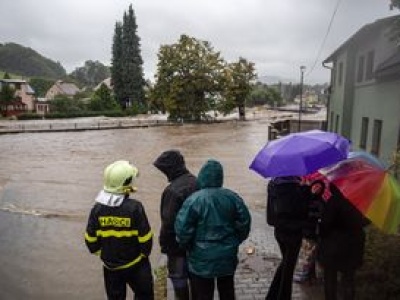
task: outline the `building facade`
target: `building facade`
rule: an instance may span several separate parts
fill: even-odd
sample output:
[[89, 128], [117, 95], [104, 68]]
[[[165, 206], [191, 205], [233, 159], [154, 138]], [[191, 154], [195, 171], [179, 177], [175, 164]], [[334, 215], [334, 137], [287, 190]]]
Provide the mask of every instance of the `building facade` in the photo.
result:
[[378, 20], [363, 27], [338, 48], [324, 61], [324, 65], [331, 68], [331, 89], [328, 107], [328, 130], [339, 133], [351, 140], [353, 149], [361, 149], [374, 154], [390, 165], [393, 154], [400, 149], [400, 50], [396, 42], [390, 39], [390, 32], [394, 22], [400, 15], [387, 18]]
[[0, 91], [4, 85], [8, 86], [14, 91], [14, 95], [15, 99], [6, 106], [3, 106], [1, 110], [4, 116], [11, 116], [18, 115], [22, 113], [31, 112], [35, 112], [35, 106], [36, 102], [35, 93], [31, 86], [30, 86], [26, 80], [18, 79], [0, 79]]

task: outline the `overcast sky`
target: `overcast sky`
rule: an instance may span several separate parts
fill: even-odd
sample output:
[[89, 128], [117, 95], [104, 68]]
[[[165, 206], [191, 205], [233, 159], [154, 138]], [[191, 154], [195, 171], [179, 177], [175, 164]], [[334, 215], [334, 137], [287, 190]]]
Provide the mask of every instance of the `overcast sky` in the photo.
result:
[[48, 58], [60, 62], [69, 72], [82, 65], [87, 60], [98, 60], [110, 66], [112, 40], [116, 21], [121, 21], [124, 13], [132, 2], [138, 26], [138, 34], [141, 39], [141, 48], [144, 65], [145, 77], [152, 80], [156, 71], [157, 55], [160, 45], [175, 43], [181, 34], [187, 34], [198, 39], [209, 41], [216, 51], [220, 51], [226, 61], [231, 62], [243, 57], [255, 63], [257, 74], [261, 76], [277, 76], [299, 82], [301, 65], [307, 66], [305, 83], [325, 82], [329, 80], [329, 72], [320, 66], [322, 61], [362, 26], [366, 24], [395, 13], [389, 10], [389, 0], [341, 0], [331, 29], [316, 65], [312, 68], [325, 35], [336, 4], [337, 0], [169, 0], [66, 0], [0, 0], [0, 43], [14, 42], [32, 48]]

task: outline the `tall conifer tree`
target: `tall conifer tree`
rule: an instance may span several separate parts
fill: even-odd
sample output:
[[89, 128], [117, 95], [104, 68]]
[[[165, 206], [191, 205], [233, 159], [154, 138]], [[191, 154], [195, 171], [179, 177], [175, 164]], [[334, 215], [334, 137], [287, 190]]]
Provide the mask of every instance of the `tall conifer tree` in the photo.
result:
[[139, 107], [144, 105], [144, 99], [145, 95], [144, 90], [143, 62], [140, 49], [140, 39], [137, 34], [137, 29], [136, 18], [131, 4], [128, 10], [129, 11], [124, 13], [122, 26], [116, 25], [114, 38], [113, 53], [113, 61], [112, 72], [115, 95], [124, 108], [134, 105]]
[[118, 21], [115, 26], [115, 30], [114, 34], [112, 50], [112, 58], [111, 75], [114, 92], [115, 97], [118, 103], [122, 105], [124, 97], [123, 90], [124, 83], [123, 80], [123, 60], [122, 62], [123, 57], [122, 34], [122, 24]]

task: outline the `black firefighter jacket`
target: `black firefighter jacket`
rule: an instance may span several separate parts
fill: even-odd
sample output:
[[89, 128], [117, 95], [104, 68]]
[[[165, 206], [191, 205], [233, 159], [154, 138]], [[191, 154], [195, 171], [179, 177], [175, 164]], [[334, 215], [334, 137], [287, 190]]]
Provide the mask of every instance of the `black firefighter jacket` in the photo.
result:
[[113, 270], [124, 269], [132, 266], [149, 256], [152, 248], [152, 233], [144, 208], [140, 202], [130, 198], [126, 197], [119, 206], [108, 206], [97, 202], [92, 209], [89, 218], [85, 235], [85, 241], [88, 248], [91, 253], [98, 254], [102, 260], [106, 268]]

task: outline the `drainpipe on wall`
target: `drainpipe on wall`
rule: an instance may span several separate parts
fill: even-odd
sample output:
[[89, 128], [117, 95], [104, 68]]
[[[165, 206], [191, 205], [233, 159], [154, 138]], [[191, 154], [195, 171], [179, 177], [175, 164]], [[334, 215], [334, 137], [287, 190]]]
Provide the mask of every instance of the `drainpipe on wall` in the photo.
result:
[[332, 71], [333, 67], [329, 66], [327, 66], [325, 61], [323, 61], [322, 64], [323, 67], [330, 70], [331, 72], [330, 77], [331, 75], [330, 84], [328, 88], [327, 102], [326, 113], [326, 122], [324, 130], [327, 131], [328, 129], [329, 118], [330, 110], [331, 90], [332, 92]]

